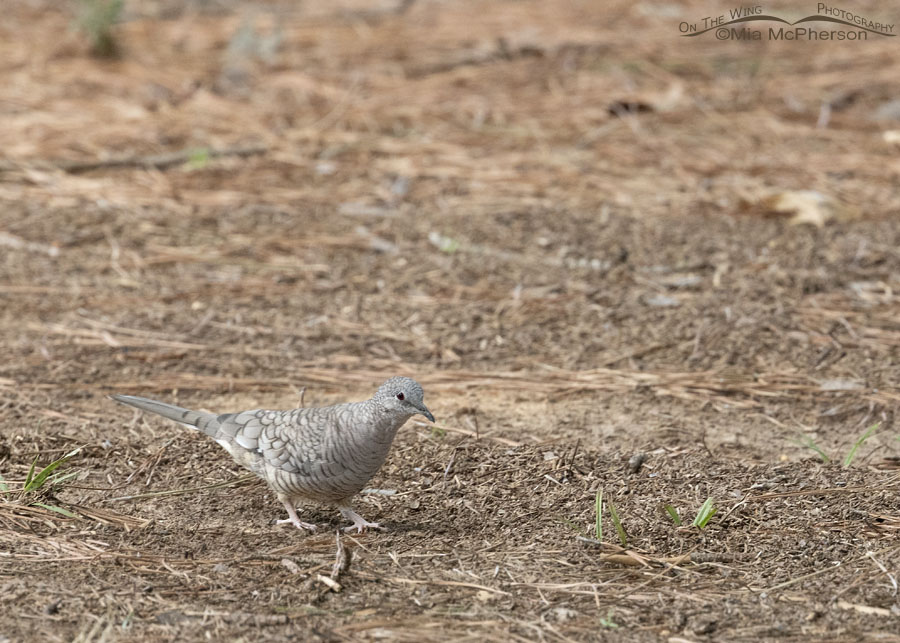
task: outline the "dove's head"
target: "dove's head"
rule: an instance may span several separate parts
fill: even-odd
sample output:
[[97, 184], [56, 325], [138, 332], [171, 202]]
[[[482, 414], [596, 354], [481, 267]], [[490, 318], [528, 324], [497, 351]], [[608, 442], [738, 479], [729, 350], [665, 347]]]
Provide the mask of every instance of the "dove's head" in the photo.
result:
[[420, 414], [434, 423], [434, 417], [424, 404], [424, 392], [420, 384], [408, 377], [394, 377], [389, 379], [381, 385], [375, 394], [373, 399], [385, 409], [394, 413], [412, 415]]

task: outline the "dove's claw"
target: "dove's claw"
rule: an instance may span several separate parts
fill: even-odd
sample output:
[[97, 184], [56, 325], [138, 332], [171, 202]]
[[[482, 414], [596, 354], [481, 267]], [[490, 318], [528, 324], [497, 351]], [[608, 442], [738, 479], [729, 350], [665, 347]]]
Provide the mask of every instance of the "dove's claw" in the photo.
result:
[[347, 519], [353, 521], [353, 525], [344, 528], [344, 532], [348, 533], [355, 529], [357, 533], [362, 533], [370, 529], [372, 529], [384, 531], [386, 529], [378, 523], [370, 522], [367, 521], [349, 507], [340, 507], [339, 509], [342, 515]]
[[285, 524], [289, 523], [292, 524], [299, 529], [307, 530], [314, 533], [317, 529], [317, 526], [313, 524], [300, 521], [297, 517], [297, 519], [282, 519], [276, 520], [276, 524]]
[[314, 524], [302, 522], [297, 515], [293, 504], [287, 500], [283, 500], [283, 503], [289, 515], [288, 519], [277, 520], [275, 524], [284, 524], [289, 523], [300, 529], [310, 531], [311, 533], [315, 532], [317, 528]]

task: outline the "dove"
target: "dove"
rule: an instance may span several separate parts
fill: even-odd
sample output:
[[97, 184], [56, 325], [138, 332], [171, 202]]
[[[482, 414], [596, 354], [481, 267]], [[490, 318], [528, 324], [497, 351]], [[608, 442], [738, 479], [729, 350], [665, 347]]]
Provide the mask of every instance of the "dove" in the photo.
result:
[[352, 509], [351, 498], [361, 491], [384, 463], [396, 433], [407, 420], [420, 414], [433, 423], [435, 419], [423, 402], [424, 392], [420, 384], [408, 377], [392, 377], [383, 383], [369, 400], [323, 407], [286, 410], [252, 410], [235, 413], [217, 414], [193, 410], [138, 396], [116, 394], [109, 397], [118, 402], [159, 415], [209, 435], [239, 463], [262, 478], [274, 492], [290, 516], [277, 524], [290, 523], [299, 529], [315, 532], [317, 526], [300, 520], [295, 507], [302, 501], [311, 501], [336, 506], [344, 518], [353, 522], [345, 531], [356, 529], [359, 534], [369, 529], [383, 529], [378, 523], [368, 522]]

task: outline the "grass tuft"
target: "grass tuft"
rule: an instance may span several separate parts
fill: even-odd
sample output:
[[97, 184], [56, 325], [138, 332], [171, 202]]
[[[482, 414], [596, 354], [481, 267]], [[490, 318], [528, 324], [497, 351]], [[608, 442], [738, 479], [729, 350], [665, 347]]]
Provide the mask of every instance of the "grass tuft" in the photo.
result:
[[54, 471], [75, 455], [81, 451], [81, 446], [60, 458], [52, 462], [44, 468], [36, 475], [34, 474], [37, 461], [37, 456], [34, 458], [25, 481], [22, 491], [25, 493], [36, 493], [42, 490], [46, 484], [51, 487], [60, 485], [63, 482], [77, 475], [77, 472], [64, 473], [60, 472], [53, 474]]
[[119, 49], [112, 28], [119, 19], [125, 0], [81, 0], [79, 14], [77, 20], [77, 28], [90, 40], [92, 53], [96, 56], [109, 58], [117, 56]]
[[[64, 472], [59, 469], [62, 465], [81, 451], [81, 447], [79, 447], [37, 471], [37, 464], [38, 456], [35, 457], [30, 466], [22, 487], [18, 492], [19, 500], [28, 505], [40, 507], [68, 517], [79, 517], [74, 513], [61, 507], [47, 504], [42, 501], [47, 494], [52, 492], [63, 483], [77, 475], [78, 471]], [[5, 496], [11, 496], [13, 492], [5, 481], [0, 484], [0, 492]]]
[[[595, 498], [595, 526], [594, 534], [595, 538], [598, 542], [603, 540], [603, 529], [602, 525], [603, 505], [603, 490], [598, 488]], [[627, 536], [615, 506], [611, 502], [607, 502], [607, 504], [610, 516], [620, 541], [623, 547], [627, 547]]]
[[619, 627], [612, 619], [613, 614], [611, 610], [607, 612], [607, 617], [600, 617], [598, 621], [601, 626], [606, 628], [615, 629]]
[[824, 464], [830, 462], [830, 458], [825, 452], [811, 437], [805, 435], [801, 435], [791, 441], [802, 447], [810, 449], [816, 452]]
[[623, 548], [627, 546], [627, 536], [614, 504], [608, 502], [610, 515]]
[[209, 148], [197, 148], [190, 151], [187, 165], [190, 170], [200, 170], [205, 168], [209, 164], [211, 156]]
[[[877, 430], [882, 423], [878, 422], [868, 428], [854, 443], [844, 458], [842, 462], [843, 467], [849, 467], [852, 463], [856, 455], [858, 450]], [[811, 437], [805, 435], [801, 435], [791, 441], [796, 444], [812, 450], [816, 452], [824, 463], [828, 463], [832, 460], [828, 455]]]
[[705, 527], [718, 510], [714, 506], [713, 500], [710, 496], [703, 504], [694, 519], [692, 525], [701, 529]]
[[856, 441], [847, 454], [843, 461], [843, 466], [848, 467], [850, 466], [860, 446], [870, 437], [874, 434], [876, 430], [880, 427], [881, 423], [877, 422], [866, 430], [862, 436], [858, 439]]

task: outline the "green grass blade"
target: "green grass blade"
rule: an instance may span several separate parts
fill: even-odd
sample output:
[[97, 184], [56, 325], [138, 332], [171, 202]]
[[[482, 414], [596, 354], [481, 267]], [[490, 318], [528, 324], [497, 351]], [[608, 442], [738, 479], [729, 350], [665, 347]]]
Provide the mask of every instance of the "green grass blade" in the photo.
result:
[[607, 628], [614, 629], [620, 627], [612, 620], [613, 614], [611, 610], [610, 610], [605, 618], [601, 617], [600, 616], [599, 621], [600, 625]]
[[680, 517], [676, 509], [670, 504], [665, 504], [664, 509], [667, 513], [673, 522], [677, 526], [681, 526], [682, 522]]
[[78, 475], [80, 471], [72, 471], [65, 473], [58, 473], [50, 477], [49, 483], [55, 486], [61, 485], [64, 482]]
[[610, 515], [617, 532], [620, 541], [623, 547], [627, 547], [627, 536], [614, 505], [610, 501], [608, 504]]
[[36, 476], [32, 476], [34, 467], [34, 462], [32, 465], [32, 471], [29, 472], [29, 478], [26, 482], [24, 489], [27, 492], [40, 490], [47, 480], [51, 473], [79, 452], [82, 449], [79, 447], [51, 463], [39, 472]]
[[49, 505], [41, 503], [32, 503], [33, 505], [58, 513], [67, 517], [74, 518], [78, 518], [78, 515], [66, 509], [57, 506]]
[[188, 163], [189, 169], [196, 170], [205, 168], [208, 164], [210, 160], [210, 152], [208, 148], [197, 148], [190, 151]]
[[34, 475], [35, 468], [38, 456], [36, 455], [32, 463], [26, 478], [23, 488], [26, 492], [31, 490], [31, 485]]
[[6, 483], [2, 475], [0, 475], [0, 493], [5, 493], [9, 492], [9, 487]]
[[598, 489], [595, 499], [595, 539], [602, 542], [602, 499], [603, 493], [602, 489]]
[[707, 525], [710, 519], [714, 516], [717, 511], [714, 506], [713, 500], [710, 496], [703, 504], [697, 514], [692, 524], [696, 527], [703, 528]]
[[876, 430], [880, 427], [881, 423], [879, 421], [873, 425], [854, 443], [843, 462], [843, 467], [849, 467], [851, 464], [859, 447], [870, 437], [874, 434]]
[[65, 462], [66, 458], [62, 458], [53, 462], [39, 472], [32, 481], [30, 488], [26, 489], [28, 491], [41, 489], [45, 482], [52, 472]]
[[824, 451], [811, 437], [805, 435], [801, 435], [791, 441], [802, 447], [810, 449], [816, 452], [824, 463], [830, 462], [830, 458]]
[[703, 518], [700, 521], [698, 527], [702, 529], [706, 527], [708, 523], [717, 512], [717, 508], [712, 508], [709, 512], [705, 514]]
[[37, 491], [42, 487], [51, 473], [62, 464], [63, 460], [59, 460], [52, 463], [40, 471], [34, 478], [30, 486], [25, 490], [30, 491]]

